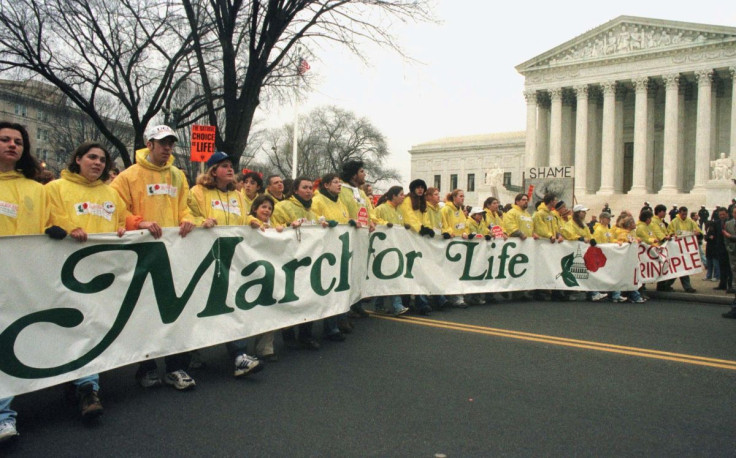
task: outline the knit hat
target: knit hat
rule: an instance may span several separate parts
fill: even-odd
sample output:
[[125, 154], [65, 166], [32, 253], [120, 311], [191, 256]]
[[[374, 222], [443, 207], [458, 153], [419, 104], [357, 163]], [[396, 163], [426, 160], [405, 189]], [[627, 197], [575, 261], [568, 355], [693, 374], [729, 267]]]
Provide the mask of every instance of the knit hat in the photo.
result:
[[427, 185], [425, 181], [421, 179], [414, 179], [409, 185], [410, 192], [412, 192], [413, 193], [416, 188], [420, 187], [424, 188], [425, 192], [427, 189]]

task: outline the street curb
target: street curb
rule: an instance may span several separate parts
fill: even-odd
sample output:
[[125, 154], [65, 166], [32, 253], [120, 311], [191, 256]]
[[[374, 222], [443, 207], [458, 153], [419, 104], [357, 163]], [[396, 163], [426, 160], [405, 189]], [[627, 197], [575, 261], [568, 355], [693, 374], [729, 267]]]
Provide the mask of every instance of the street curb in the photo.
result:
[[717, 296], [705, 294], [677, 292], [664, 292], [653, 290], [647, 290], [646, 293], [651, 299], [668, 300], [673, 300], [691, 302], [705, 303], [719, 305], [731, 305], [735, 299], [731, 295]]

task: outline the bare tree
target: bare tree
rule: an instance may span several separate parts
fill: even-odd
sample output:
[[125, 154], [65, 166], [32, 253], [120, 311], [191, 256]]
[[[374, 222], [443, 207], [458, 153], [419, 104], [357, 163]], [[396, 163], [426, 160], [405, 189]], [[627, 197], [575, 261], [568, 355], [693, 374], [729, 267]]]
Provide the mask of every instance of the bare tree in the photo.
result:
[[[362, 160], [371, 181], [396, 181], [400, 179], [398, 171], [384, 166], [389, 154], [385, 137], [366, 117], [358, 118], [352, 112], [333, 106], [316, 108], [302, 119], [298, 141], [298, 157], [297, 174], [315, 178], [331, 172], [340, 172], [344, 163], [351, 160]], [[293, 124], [287, 124], [281, 128], [268, 131], [266, 135], [264, 154], [268, 163], [283, 176], [291, 176], [292, 166]]]
[[426, 0], [267, 0], [181, 0], [193, 34], [199, 75], [204, 96], [208, 122], [213, 125], [218, 121], [217, 112], [224, 110], [224, 124], [219, 125], [217, 142], [218, 148], [228, 151], [237, 157], [245, 150], [256, 110], [264, 87], [275, 90], [286, 87], [290, 89], [301, 76], [298, 67], [301, 57], [295, 49], [298, 43], [338, 42], [360, 56], [360, 42], [370, 41], [391, 47], [401, 52], [390, 30], [391, 20], [430, 20]]
[[[143, 146], [143, 131], [189, 74], [186, 65], [181, 65], [192, 51], [193, 32], [188, 31], [175, 0], [121, 0], [109, 2], [102, 0], [1, 0], [0, 5], [0, 72], [17, 71], [16, 77], [39, 77], [59, 88], [72, 104], [88, 115], [105, 138], [114, 145], [127, 167], [131, 164], [126, 143], [111, 128], [111, 121], [130, 122], [135, 133], [135, 147]], [[106, 95], [125, 108], [125, 118], [112, 121], [101, 114], [101, 109], [109, 100]]]

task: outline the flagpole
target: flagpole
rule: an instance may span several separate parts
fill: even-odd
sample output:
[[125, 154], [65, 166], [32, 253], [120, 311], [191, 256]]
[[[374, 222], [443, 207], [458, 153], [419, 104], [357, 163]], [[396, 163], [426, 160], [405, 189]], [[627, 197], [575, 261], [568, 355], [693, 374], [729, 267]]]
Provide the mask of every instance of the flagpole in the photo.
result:
[[296, 179], [297, 175], [298, 155], [298, 133], [299, 111], [299, 84], [302, 77], [298, 76], [295, 91], [294, 113], [293, 134], [292, 162], [292, 179]]

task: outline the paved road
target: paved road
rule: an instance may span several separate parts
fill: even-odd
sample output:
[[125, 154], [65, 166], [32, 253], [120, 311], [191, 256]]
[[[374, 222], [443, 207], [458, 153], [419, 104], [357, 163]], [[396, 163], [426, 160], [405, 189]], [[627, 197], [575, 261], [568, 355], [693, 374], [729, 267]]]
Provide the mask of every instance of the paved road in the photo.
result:
[[432, 314], [430, 321], [414, 317], [397, 320], [379, 316], [359, 321], [355, 333], [344, 343], [325, 343], [320, 352], [282, 350], [281, 360], [245, 381], [231, 378], [231, 363], [220, 346], [202, 351], [209, 366], [194, 373], [199, 387], [184, 394], [167, 388], [146, 391], [134, 385], [132, 366], [102, 374], [103, 396], [106, 412], [97, 425], [83, 427], [71, 409], [63, 405], [58, 387], [18, 397], [20, 439], [0, 451], [5, 456], [415, 456], [420, 457], [447, 456], [733, 456], [736, 425], [736, 321], [720, 318], [727, 306], [653, 300], [644, 305], [600, 303], [511, 302]]

